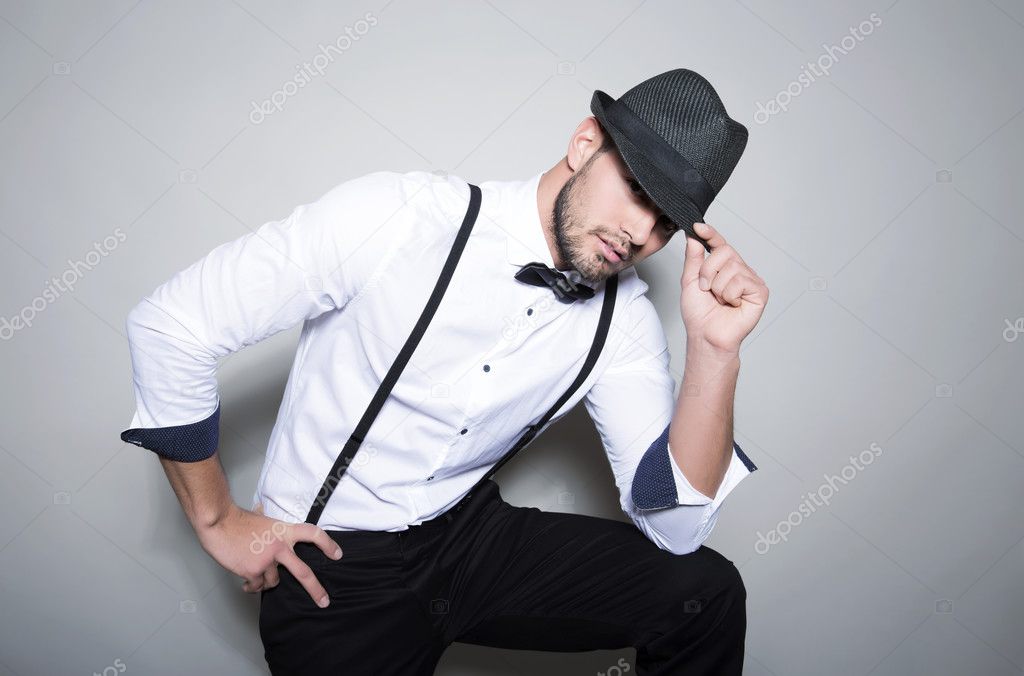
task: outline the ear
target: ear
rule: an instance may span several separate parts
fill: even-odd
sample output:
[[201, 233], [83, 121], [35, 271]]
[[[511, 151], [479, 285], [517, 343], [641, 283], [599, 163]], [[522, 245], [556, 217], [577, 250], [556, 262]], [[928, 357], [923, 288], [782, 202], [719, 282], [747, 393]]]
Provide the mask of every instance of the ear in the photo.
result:
[[566, 155], [566, 161], [570, 169], [575, 172], [599, 149], [604, 138], [604, 133], [596, 117], [588, 116], [581, 121], [574, 132], [570, 140]]

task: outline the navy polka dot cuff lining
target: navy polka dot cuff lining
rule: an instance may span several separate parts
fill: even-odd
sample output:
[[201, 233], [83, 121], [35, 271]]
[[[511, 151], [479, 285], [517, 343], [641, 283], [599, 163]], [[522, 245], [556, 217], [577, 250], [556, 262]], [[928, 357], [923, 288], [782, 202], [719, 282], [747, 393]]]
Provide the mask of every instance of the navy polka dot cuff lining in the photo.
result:
[[143, 447], [171, 460], [182, 462], [197, 462], [211, 457], [217, 449], [219, 438], [219, 419], [221, 407], [219, 403], [216, 409], [208, 418], [197, 422], [181, 425], [157, 428], [133, 428], [123, 431], [120, 436], [123, 441]]
[[[641, 510], [655, 509], [676, 506], [678, 502], [678, 495], [672, 469], [670, 456], [668, 452], [669, 424], [657, 439], [653, 442], [639, 462], [632, 483], [632, 497], [634, 505]], [[757, 467], [734, 441], [734, 448], [737, 455], [749, 471], [753, 472]]]
[[639, 462], [632, 484], [632, 499], [638, 509], [652, 509], [675, 506], [678, 501], [668, 450], [669, 425], [651, 445]]

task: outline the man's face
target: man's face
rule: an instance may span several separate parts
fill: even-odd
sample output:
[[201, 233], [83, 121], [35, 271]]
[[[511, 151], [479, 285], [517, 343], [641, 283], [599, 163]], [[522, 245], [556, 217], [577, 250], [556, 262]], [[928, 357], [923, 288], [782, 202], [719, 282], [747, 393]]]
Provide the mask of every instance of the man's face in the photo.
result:
[[615, 149], [600, 153], [595, 153], [564, 183], [555, 200], [553, 215], [555, 243], [562, 261], [579, 272], [585, 284], [595, 284], [648, 257], [665, 246], [677, 228], [644, 193]]

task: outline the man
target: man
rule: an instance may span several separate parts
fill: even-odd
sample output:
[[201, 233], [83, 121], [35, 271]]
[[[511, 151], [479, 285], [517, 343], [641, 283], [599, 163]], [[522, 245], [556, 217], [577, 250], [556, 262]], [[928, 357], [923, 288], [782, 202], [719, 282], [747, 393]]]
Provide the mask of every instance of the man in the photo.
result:
[[[638, 674], [733, 674], [742, 671], [746, 592], [734, 564], [704, 545], [726, 495], [756, 467], [732, 439], [732, 411], [740, 344], [760, 318], [769, 294], [766, 285], [716, 229], [700, 221], [745, 149], [747, 130], [729, 117], [709, 82], [692, 71], [677, 68], [642, 82], [616, 101], [599, 90], [557, 165], [527, 180], [472, 184], [456, 176], [378, 171], [340, 184], [316, 201], [215, 250], [156, 289], [127, 317], [138, 408], [122, 439], [155, 451], [205, 551], [261, 596], [260, 631], [273, 674], [431, 674], [445, 648], [455, 641], [512, 648], [566, 651], [636, 647]], [[596, 423], [629, 523], [514, 506], [502, 499], [490, 473], [581, 400]], [[216, 453], [220, 409], [215, 372], [217, 359], [302, 321], [303, 331], [250, 511], [234, 505]], [[688, 232], [679, 301], [687, 336], [683, 384], [674, 398], [667, 340], [633, 265], [661, 250], [678, 229]]]

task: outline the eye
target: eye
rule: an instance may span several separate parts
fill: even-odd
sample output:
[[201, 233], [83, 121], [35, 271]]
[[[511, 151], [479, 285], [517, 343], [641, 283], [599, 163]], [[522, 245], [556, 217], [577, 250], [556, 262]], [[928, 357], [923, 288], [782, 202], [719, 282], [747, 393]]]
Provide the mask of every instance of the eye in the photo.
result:
[[636, 179], [632, 177], [626, 177], [626, 180], [629, 185], [631, 191], [636, 195], [644, 199], [648, 199], [646, 193], [642, 187]]
[[666, 233], [670, 236], [674, 234], [681, 229], [671, 221], [667, 215], [663, 214], [658, 218], [659, 222], [661, 222], [665, 229]]

